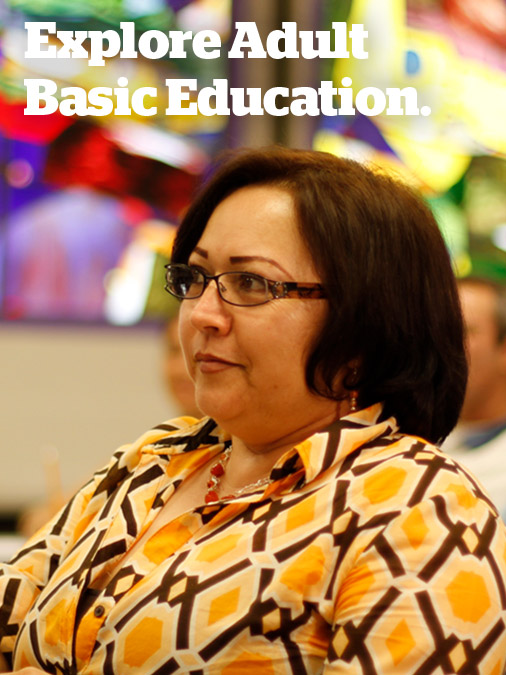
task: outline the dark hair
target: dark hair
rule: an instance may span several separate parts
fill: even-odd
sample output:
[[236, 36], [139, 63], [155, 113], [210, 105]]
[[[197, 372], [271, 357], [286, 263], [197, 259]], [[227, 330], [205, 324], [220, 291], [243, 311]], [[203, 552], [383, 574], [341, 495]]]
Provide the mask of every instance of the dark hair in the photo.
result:
[[497, 340], [500, 344], [506, 337], [506, 286], [494, 280], [481, 276], [469, 275], [458, 280], [459, 286], [467, 284], [472, 285], [479, 285], [491, 289], [495, 296], [494, 320], [497, 328]]
[[402, 432], [421, 436], [433, 442], [442, 441], [457, 422], [465, 391], [467, 372], [462, 319], [458, 294], [449, 256], [435, 219], [425, 202], [408, 186], [380, 172], [374, 172], [357, 162], [321, 152], [272, 147], [235, 152], [220, 166], [189, 208], [178, 230], [173, 251], [173, 262], [187, 262], [215, 207], [226, 197], [242, 187], [250, 185], [274, 185], [292, 194], [298, 216], [298, 226], [328, 295], [329, 311], [323, 330], [316, 340], [306, 366], [306, 380], [310, 390], [330, 398], [341, 398], [333, 389], [337, 373], [354, 359], [358, 362], [356, 380], [344, 382], [346, 387], [359, 390], [358, 404], [364, 406], [384, 402], [383, 418], [395, 415]]

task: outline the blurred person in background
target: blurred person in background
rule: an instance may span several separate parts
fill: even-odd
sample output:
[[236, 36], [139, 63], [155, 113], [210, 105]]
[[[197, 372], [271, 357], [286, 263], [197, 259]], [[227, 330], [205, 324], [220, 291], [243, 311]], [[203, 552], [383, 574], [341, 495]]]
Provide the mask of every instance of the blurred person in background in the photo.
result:
[[168, 394], [170, 398], [174, 403], [180, 414], [201, 417], [201, 413], [196, 405], [195, 398], [195, 387], [187, 369], [180, 341], [178, 326], [180, 317], [176, 314], [168, 320], [163, 329], [163, 374]]
[[465, 398], [458, 425], [445, 442], [443, 448], [469, 468], [484, 485], [504, 519], [506, 515], [506, 287], [485, 278], [467, 277], [459, 281], [458, 286], [466, 329], [469, 366], [469, 375]]

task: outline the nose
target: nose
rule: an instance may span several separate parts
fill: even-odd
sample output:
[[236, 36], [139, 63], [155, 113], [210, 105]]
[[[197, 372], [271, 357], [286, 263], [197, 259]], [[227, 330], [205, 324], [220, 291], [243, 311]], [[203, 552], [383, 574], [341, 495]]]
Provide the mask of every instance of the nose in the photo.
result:
[[217, 285], [220, 281], [211, 280], [200, 297], [193, 300], [186, 300], [185, 303], [190, 303], [191, 313], [190, 319], [193, 326], [200, 331], [209, 331], [221, 334], [227, 334], [231, 328], [232, 320], [232, 315], [228, 304], [223, 301], [219, 294]]

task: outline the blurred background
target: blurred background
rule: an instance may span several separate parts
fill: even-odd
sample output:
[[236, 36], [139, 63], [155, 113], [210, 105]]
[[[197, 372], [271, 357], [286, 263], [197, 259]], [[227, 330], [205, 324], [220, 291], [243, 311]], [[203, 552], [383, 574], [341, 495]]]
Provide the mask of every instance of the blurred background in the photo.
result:
[[[418, 187], [431, 204], [451, 252], [457, 275], [481, 274], [506, 282], [506, 2], [499, 0], [235, 0], [0, 0], [0, 505], [0, 531], [15, 532], [20, 512], [74, 490], [97, 468], [104, 464], [117, 446], [134, 439], [147, 428], [179, 412], [181, 405], [166, 383], [167, 322], [178, 310], [163, 289], [163, 264], [167, 262], [178, 221], [218, 152], [228, 148], [280, 143], [294, 147], [313, 147], [390, 167]], [[62, 86], [115, 86], [119, 76], [127, 76], [132, 90], [143, 85], [163, 88], [166, 78], [195, 77], [202, 88], [218, 76], [239, 87], [318, 86], [320, 81], [352, 77], [355, 92], [366, 86], [416, 86], [421, 100], [432, 107], [431, 117], [345, 117], [195, 116], [167, 117], [161, 105], [157, 117], [65, 117], [58, 113], [36, 117], [24, 116], [24, 78], [49, 77]], [[219, 60], [110, 59], [104, 68], [91, 68], [82, 60], [24, 59], [26, 21], [56, 21], [58, 30], [106, 30], [134, 20], [138, 34], [147, 30], [216, 30], [225, 46], [233, 36], [234, 21], [255, 21], [262, 35], [281, 27], [281, 21], [296, 21], [300, 30], [329, 30], [333, 20], [364, 24], [369, 33], [367, 60], [228, 60]]]

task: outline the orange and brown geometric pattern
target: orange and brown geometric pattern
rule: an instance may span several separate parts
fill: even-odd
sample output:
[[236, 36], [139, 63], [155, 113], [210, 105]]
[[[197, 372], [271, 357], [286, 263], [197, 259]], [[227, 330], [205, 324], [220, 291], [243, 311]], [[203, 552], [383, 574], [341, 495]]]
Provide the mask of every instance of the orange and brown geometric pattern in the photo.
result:
[[271, 484], [250, 495], [196, 507], [160, 529], [121, 564], [122, 559], [180, 484], [201, 464], [221, 452], [229, 440], [208, 417], [198, 422], [185, 418], [158, 427], [116, 453], [108, 467], [98, 473], [50, 523], [30, 541], [9, 565], [0, 566], [0, 647], [18, 669], [32, 664], [49, 673], [122, 675], [182, 673], [224, 675], [344, 674], [348, 673], [422, 675], [448, 673], [502, 675], [506, 660], [506, 529], [478, 483], [443, 452], [419, 439], [397, 433], [395, 420], [380, 421], [380, 405], [350, 415], [292, 449], [274, 466]]

